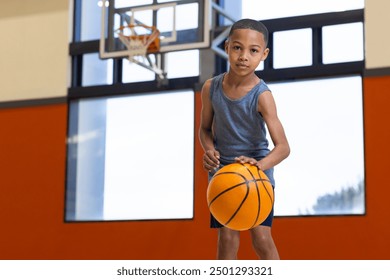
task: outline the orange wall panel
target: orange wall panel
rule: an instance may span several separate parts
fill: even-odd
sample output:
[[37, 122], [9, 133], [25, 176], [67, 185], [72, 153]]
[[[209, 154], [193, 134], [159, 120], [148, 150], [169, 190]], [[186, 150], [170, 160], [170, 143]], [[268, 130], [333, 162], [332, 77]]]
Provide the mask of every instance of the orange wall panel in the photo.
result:
[[[208, 227], [208, 215], [205, 200], [205, 186], [196, 187], [195, 199], [196, 207], [194, 220], [174, 221], [110, 222], [64, 223], [65, 174], [66, 148], [67, 105], [54, 105], [37, 107], [0, 110], [0, 119], [2, 156], [0, 160], [1, 179], [0, 184], [1, 195], [0, 197], [2, 229], [0, 233], [0, 259], [171, 259], [192, 258], [197, 259], [214, 258], [215, 236]], [[199, 164], [196, 164], [197, 182], [207, 182], [206, 173], [199, 170]]]
[[11, 258], [30, 258], [36, 254], [45, 254], [55, 238], [56, 228], [61, 225], [64, 206], [64, 193], [63, 182], [64, 182], [66, 110], [64, 105], [50, 106], [0, 110], [0, 128], [1, 132], [0, 143], [1, 150], [0, 165], [1, 174], [0, 181], [0, 203], [1, 207], [0, 216], [2, 230], [0, 234], [0, 257]]

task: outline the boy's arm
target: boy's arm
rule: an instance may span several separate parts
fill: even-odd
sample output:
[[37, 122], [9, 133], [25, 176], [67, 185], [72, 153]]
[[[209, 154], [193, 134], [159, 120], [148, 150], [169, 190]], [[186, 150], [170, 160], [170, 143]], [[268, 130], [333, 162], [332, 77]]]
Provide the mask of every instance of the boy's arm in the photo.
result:
[[274, 145], [274, 147], [268, 155], [257, 163], [258, 167], [263, 170], [266, 170], [276, 165], [289, 156], [290, 150], [289, 144], [283, 127], [281, 122], [278, 117], [276, 105], [272, 94], [269, 90], [261, 94], [259, 98], [258, 105], [258, 110], [262, 115], [268, 128], [269, 133]]
[[219, 152], [215, 150], [213, 141], [212, 128], [214, 114], [210, 98], [210, 90], [211, 80], [207, 80], [204, 84], [202, 88], [201, 95], [202, 104], [201, 113], [200, 123], [199, 136], [200, 142], [205, 153], [203, 157], [203, 165], [206, 170], [209, 171], [216, 169], [219, 165]]

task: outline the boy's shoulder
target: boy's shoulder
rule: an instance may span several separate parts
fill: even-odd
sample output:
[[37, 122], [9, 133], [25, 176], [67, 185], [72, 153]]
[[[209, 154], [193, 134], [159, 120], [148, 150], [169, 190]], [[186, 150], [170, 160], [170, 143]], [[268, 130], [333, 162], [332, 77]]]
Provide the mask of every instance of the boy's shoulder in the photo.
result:
[[207, 87], [211, 87], [210, 86], [212, 82], [214, 77], [212, 78], [210, 78], [206, 80], [203, 84], [203, 88]]
[[201, 91], [202, 95], [206, 95], [205, 94], [209, 95], [212, 82], [213, 78], [210, 78], [206, 80], [203, 84]]
[[215, 76], [214, 76], [206, 80], [203, 84], [203, 88], [206, 87], [210, 87], [212, 83], [219, 79], [220, 79], [221, 75], [222, 74]]
[[205, 94], [210, 94], [212, 87], [215, 88], [218, 84], [218, 83], [222, 81], [224, 74], [224, 73], [217, 75], [206, 80], [203, 84], [202, 88], [202, 92]]

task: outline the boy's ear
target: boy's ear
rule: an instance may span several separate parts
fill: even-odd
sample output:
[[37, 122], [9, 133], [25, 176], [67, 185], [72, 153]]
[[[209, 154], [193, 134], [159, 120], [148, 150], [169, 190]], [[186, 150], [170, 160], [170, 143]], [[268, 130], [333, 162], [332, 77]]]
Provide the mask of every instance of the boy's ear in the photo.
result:
[[267, 58], [270, 51], [269, 47], [268, 49], [267, 47], [264, 51], [263, 56], [263, 61], [267, 59], [265, 58]]
[[229, 39], [225, 40], [224, 48], [226, 53], [228, 52], [228, 48], [229, 40], [227, 40]]

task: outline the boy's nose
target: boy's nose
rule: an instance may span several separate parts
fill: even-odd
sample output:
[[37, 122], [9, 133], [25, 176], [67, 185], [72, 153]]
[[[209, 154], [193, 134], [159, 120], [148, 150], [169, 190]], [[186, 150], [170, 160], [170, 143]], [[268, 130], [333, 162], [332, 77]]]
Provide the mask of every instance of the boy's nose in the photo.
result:
[[247, 60], [247, 57], [245, 53], [241, 53], [239, 57], [240, 62], [241, 61], [243, 61]]

